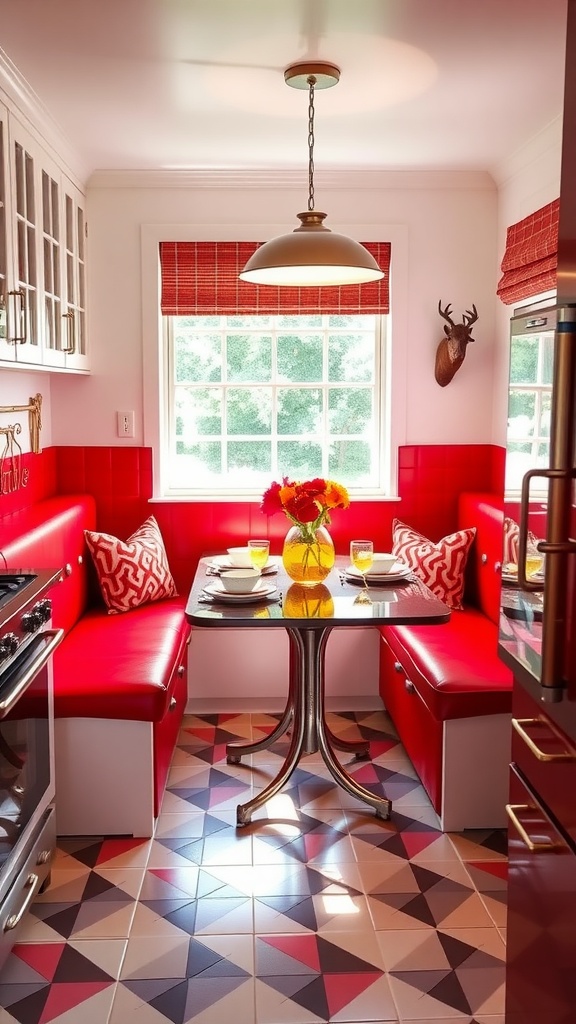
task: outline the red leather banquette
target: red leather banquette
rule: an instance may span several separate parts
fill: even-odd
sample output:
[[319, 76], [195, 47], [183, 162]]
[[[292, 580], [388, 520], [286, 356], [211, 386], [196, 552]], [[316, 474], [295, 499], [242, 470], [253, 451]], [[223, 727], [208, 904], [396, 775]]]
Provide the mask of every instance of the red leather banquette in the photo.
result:
[[469, 828], [500, 828], [506, 824], [505, 805], [507, 797], [512, 685], [512, 674], [498, 657], [497, 649], [502, 552], [503, 520], [502, 502], [496, 495], [481, 493], [461, 493], [458, 506], [458, 529], [476, 526], [476, 535], [467, 563], [464, 611], [453, 611], [449, 622], [440, 626], [390, 626], [381, 628], [380, 691], [385, 704], [446, 832]]
[[2, 519], [2, 549], [9, 569], [62, 567], [61, 581], [51, 592], [54, 626], [64, 628], [66, 635], [54, 658], [56, 801], [57, 830], [60, 835], [151, 835], [164, 790], [168, 770], [187, 699], [187, 647], [190, 629], [184, 618], [185, 597], [161, 600], [123, 614], [109, 615], [95, 592], [90, 559], [84, 539], [84, 529], [95, 530], [96, 523], [94, 497], [84, 494], [49, 498]]

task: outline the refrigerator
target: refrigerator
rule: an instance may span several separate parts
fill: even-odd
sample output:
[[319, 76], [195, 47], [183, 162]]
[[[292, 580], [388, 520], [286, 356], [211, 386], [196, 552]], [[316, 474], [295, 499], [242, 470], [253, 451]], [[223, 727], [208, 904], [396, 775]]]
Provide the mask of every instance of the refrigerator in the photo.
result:
[[[551, 373], [551, 400], [547, 409], [534, 400], [532, 466], [525, 468], [530, 446], [518, 436], [519, 406], [512, 387], [509, 424], [514, 427], [507, 440], [507, 477], [518, 482], [517, 500], [505, 502], [505, 533], [517, 527], [515, 580], [513, 566], [503, 563], [499, 653], [514, 674], [508, 829], [509, 875], [506, 965], [506, 1024], [576, 1024], [576, 335], [576, 0], [568, 0], [567, 43], [561, 175], [557, 292], [553, 303], [517, 310], [511, 321], [511, 360], [526, 346], [538, 346]], [[534, 541], [544, 561], [541, 574], [527, 574], [526, 551]]]

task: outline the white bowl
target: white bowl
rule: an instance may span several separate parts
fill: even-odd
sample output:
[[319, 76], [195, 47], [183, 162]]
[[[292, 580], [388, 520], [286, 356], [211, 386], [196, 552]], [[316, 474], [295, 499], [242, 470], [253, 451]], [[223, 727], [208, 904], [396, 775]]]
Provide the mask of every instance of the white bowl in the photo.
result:
[[220, 573], [220, 580], [225, 590], [231, 593], [246, 594], [252, 592], [258, 584], [262, 575], [259, 570], [252, 568], [235, 569], [227, 570]]
[[227, 549], [230, 560], [233, 565], [237, 567], [242, 567], [251, 568], [252, 566], [250, 555], [250, 550], [246, 545], [241, 547], [231, 547]]
[[373, 561], [368, 574], [373, 573], [382, 574], [390, 572], [392, 568], [397, 561], [397, 556], [391, 553], [383, 553], [375, 552], [373, 556]]

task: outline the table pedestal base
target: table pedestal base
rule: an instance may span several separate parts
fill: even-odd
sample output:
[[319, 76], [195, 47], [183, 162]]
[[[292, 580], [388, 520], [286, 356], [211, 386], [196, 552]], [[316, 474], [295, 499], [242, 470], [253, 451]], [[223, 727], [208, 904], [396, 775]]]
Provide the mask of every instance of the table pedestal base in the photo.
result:
[[242, 756], [267, 749], [292, 727], [289, 748], [284, 762], [276, 778], [258, 795], [246, 803], [237, 805], [237, 823], [239, 827], [250, 823], [252, 813], [277, 794], [286, 784], [303, 755], [319, 751], [335, 781], [351, 795], [374, 808], [377, 816], [383, 819], [389, 819], [392, 805], [389, 799], [376, 796], [357, 783], [345, 771], [335, 756], [334, 748], [353, 754], [358, 760], [369, 757], [369, 745], [367, 741], [347, 741], [334, 736], [326, 724], [324, 706], [324, 659], [326, 645], [331, 626], [323, 628], [287, 628], [290, 640], [290, 680], [288, 701], [281, 720], [271, 734], [256, 743], [248, 744], [228, 744], [226, 750], [228, 764], [239, 764]]

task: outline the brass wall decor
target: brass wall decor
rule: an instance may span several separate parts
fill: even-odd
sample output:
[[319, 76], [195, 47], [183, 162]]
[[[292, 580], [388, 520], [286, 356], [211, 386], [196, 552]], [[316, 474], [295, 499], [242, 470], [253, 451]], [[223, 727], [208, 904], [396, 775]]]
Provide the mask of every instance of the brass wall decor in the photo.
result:
[[[0, 427], [0, 436], [4, 439], [4, 444], [0, 451], [0, 494], [9, 493], [27, 485], [29, 473], [28, 469], [22, 467], [22, 447], [16, 438], [22, 431], [21, 423], [14, 423], [4, 427]], [[40, 443], [42, 395], [38, 393], [29, 399], [29, 405], [0, 406], [0, 414], [10, 414], [16, 412], [28, 412], [29, 416], [30, 448], [33, 453], [39, 453], [41, 449]]]

